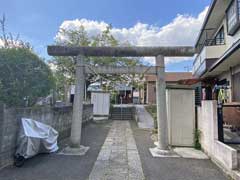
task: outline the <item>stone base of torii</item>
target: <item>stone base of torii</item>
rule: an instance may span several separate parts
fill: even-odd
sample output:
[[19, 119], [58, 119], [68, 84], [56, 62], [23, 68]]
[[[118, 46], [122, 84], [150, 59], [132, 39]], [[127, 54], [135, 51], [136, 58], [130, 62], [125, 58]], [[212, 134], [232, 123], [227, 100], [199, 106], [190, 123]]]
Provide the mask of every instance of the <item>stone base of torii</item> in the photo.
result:
[[82, 116], [83, 108], [84, 93], [85, 81], [85, 73], [88, 69], [84, 66], [84, 60], [85, 56], [112, 56], [120, 57], [124, 56], [129, 57], [148, 56], [152, 56], [156, 57], [156, 66], [153, 68], [146, 67], [124, 68], [114, 72], [111, 67], [98, 67], [98, 72], [105, 74], [111, 73], [109, 74], [138, 73], [147, 73], [148, 70], [150, 74], [156, 74], [157, 76], [156, 86], [157, 110], [158, 136], [158, 140], [156, 148], [150, 148], [151, 154], [155, 157], [176, 157], [176, 154], [171, 151], [169, 147], [168, 136], [167, 116], [166, 103], [166, 92], [165, 71], [165, 67], [164, 56], [172, 56], [179, 57], [193, 56], [196, 50], [192, 47], [182, 47], [184, 46], [176, 47], [76, 47], [54, 46], [48, 46], [48, 54], [55, 56], [77, 56], [76, 71], [76, 80], [75, 95], [73, 107], [73, 116], [72, 120], [70, 142], [69, 147], [65, 148], [61, 153], [68, 155], [84, 155], [90, 147], [85, 147], [81, 145]]

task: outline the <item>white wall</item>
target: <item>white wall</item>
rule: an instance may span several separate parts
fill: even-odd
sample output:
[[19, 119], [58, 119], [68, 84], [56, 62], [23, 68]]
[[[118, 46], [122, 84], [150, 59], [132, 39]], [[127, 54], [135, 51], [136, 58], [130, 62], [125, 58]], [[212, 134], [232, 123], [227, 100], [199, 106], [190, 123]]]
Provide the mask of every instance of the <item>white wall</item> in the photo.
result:
[[209, 59], [220, 58], [225, 52], [227, 48], [227, 46], [225, 45], [217, 45], [213, 46], [207, 46], [203, 49], [205, 49], [205, 57], [202, 58], [207, 59], [205, 58]]
[[201, 133], [200, 138], [200, 142], [204, 151], [210, 156], [212, 160], [216, 162], [219, 165], [230, 171], [230, 170], [235, 169], [238, 167], [237, 154], [237, 150], [234, 149], [229, 146], [218, 141], [218, 134], [217, 113], [217, 102], [215, 101], [202, 101], [202, 106], [198, 108], [198, 127]]

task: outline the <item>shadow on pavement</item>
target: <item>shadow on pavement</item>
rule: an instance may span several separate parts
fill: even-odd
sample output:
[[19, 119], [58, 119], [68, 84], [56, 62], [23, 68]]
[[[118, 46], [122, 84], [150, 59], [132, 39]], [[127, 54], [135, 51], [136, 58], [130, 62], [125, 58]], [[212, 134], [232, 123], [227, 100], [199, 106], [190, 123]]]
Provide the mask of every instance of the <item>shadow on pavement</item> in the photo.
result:
[[151, 133], [150, 131], [139, 129], [134, 121], [131, 121], [131, 126], [133, 133], [137, 146], [142, 164], [145, 177], [148, 180], [208, 180], [206, 179], [213, 180], [225, 180], [227, 179], [221, 170], [209, 160], [197, 160], [193, 159], [175, 158], [153, 158], [150, 153], [149, 150], [150, 147], [155, 147], [150, 137]]
[[0, 180], [83, 180], [87, 179], [97, 158], [97, 157], [102, 145], [104, 142], [110, 128], [111, 122], [102, 124], [97, 124], [92, 122], [84, 126], [82, 133], [82, 144], [90, 147], [90, 149], [85, 156], [66, 156], [54, 154], [42, 154], [35, 157], [26, 161], [23, 167], [19, 168], [12, 166], [7, 167], [1, 170], [0, 171]]

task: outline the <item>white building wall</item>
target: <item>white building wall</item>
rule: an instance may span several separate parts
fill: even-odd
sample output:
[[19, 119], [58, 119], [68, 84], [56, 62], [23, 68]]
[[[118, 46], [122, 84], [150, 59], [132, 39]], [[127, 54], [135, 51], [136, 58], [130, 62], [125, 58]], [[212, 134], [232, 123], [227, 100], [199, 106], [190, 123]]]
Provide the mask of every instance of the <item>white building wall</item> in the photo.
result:
[[220, 166], [224, 168], [229, 171], [235, 169], [237, 169], [238, 165], [237, 156], [237, 150], [234, 149], [227, 145], [222, 143], [223, 142], [218, 141], [218, 134], [217, 113], [217, 102], [215, 101], [202, 101], [202, 106], [198, 108], [198, 127], [200, 131], [200, 142], [204, 151], [210, 156], [213, 161], [214, 161]]
[[205, 49], [205, 57], [203, 57], [204, 59], [208, 58], [209, 59], [220, 58], [225, 52], [227, 48], [227, 45], [216, 45], [214, 46], [207, 46], [203, 49]]

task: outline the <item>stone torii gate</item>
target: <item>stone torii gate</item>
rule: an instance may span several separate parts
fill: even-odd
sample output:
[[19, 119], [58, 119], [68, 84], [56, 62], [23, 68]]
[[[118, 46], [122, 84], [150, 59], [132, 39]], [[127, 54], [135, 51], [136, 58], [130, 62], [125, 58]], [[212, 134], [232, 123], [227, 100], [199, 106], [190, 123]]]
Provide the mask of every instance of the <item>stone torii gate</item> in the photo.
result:
[[[154, 148], [154, 152], [161, 156], [168, 156], [171, 154], [168, 147], [168, 135], [166, 101], [165, 65], [164, 57], [182, 57], [193, 56], [195, 53], [195, 48], [186, 46], [164, 47], [79, 47], [57, 46], [48, 46], [48, 54], [54, 56], [77, 56], [76, 69], [76, 82], [75, 95], [73, 109], [73, 115], [71, 129], [70, 146], [68, 149], [68, 151], [79, 154], [84, 154], [89, 149], [80, 145], [81, 137], [82, 121], [83, 103], [85, 79], [85, 74], [88, 73], [96, 72], [100, 74], [126, 74], [135, 73], [156, 74], [157, 76], [156, 87], [157, 97], [156, 95], [157, 105], [157, 112], [158, 134], [158, 144], [156, 148]], [[111, 66], [89, 67], [84, 65], [84, 58], [87, 56], [94, 56], [98, 57], [102, 56], [115, 57], [144, 57], [144, 56], [156, 58], [156, 66], [154, 67], [139, 66], [133, 67], [115, 67]]]

